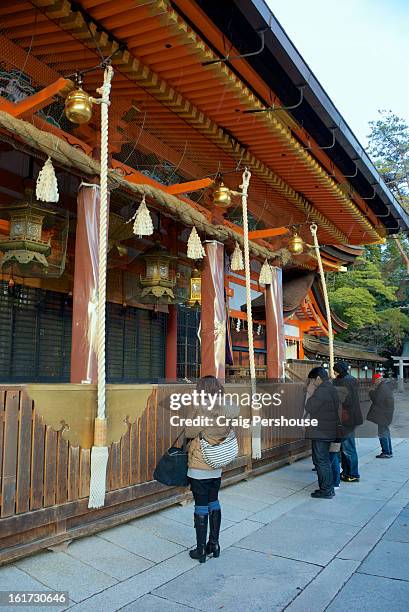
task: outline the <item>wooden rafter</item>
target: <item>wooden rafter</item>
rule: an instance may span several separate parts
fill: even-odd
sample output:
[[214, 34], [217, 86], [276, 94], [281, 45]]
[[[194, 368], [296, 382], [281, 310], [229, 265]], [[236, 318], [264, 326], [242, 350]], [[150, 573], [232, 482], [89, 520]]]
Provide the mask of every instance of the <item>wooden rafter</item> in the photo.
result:
[[53, 83], [45, 87], [38, 92], [16, 103], [10, 101], [4, 98], [0, 98], [0, 110], [5, 111], [15, 117], [19, 117], [29, 112], [34, 113], [48, 105], [55, 95], [65, 96], [73, 87], [73, 83], [70, 79], [59, 78]]

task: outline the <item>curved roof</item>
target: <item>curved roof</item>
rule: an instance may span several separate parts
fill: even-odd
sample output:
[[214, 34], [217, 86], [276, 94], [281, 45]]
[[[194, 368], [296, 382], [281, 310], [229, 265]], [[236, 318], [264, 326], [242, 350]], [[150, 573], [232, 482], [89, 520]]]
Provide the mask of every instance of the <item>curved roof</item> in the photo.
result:
[[[383, 363], [387, 361], [387, 359], [382, 357], [375, 352], [361, 345], [351, 344], [335, 341], [334, 342], [334, 350], [335, 358], [338, 359], [369, 362], [374, 363]], [[306, 334], [304, 334], [303, 343], [304, 349], [308, 354], [329, 357], [329, 349], [328, 340], [325, 338], [320, 338]]]

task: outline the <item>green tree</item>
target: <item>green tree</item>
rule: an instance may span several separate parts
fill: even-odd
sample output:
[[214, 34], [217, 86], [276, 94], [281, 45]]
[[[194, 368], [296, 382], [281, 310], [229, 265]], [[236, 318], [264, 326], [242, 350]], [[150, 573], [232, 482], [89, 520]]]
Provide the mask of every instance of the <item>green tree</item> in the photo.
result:
[[[348, 324], [348, 329], [340, 335], [342, 339], [359, 342], [369, 345], [375, 345], [381, 350], [397, 352], [405, 336], [409, 335], [409, 319], [407, 315], [409, 302], [409, 243], [404, 235], [389, 237], [386, 244], [367, 246], [362, 257], [358, 258], [352, 268], [345, 274], [329, 274], [329, 283], [331, 304], [336, 314]], [[377, 121], [370, 122], [369, 151], [380, 173], [395, 197], [404, 208], [409, 211], [409, 127], [404, 120], [395, 115], [390, 111], [380, 111], [380, 116]]]
[[390, 111], [379, 111], [380, 117], [377, 121], [372, 121], [369, 123], [371, 130], [368, 137], [369, 143], [369, 153], [372, 157], [379, 171], [386, 183], [400, 203], [407, 208], [409, 204], [409, 127], [405, 121]]

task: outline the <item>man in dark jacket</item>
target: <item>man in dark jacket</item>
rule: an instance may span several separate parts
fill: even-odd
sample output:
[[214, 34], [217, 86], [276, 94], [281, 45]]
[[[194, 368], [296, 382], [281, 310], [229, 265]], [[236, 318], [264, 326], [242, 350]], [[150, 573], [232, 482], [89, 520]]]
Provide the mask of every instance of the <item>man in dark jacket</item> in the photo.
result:
[[329, 451], [331, 442], [336, 441], [337, 433], [339, 402], [338, 394], [329, 379], [327, 371], [322, 367], [316, 367], [311, 370], [308, 376], [307, 399], [304, 411], [309, 414], [310, 418], [318, 420], [318, 425], [309, 427], [306, 432], [306, 437], [312, 439], [312, 459], [317, 472], [319, 489], [310, 495], [315, 498], [330, 499], [335, 496], [333, 478]]
[[341, 479], [345, 482], [359, 482], [360, 478], [358, 464], [358, 456], [356, 448], [355, 435], [355, 428], [363, 423], [363, 420], [360, 406], [358, 382], [348, 371], [348, 364], [344, 361], [340, 361], [333, 367], [338, 376], [334, 381], [334, 385], [344, 387], [348, 392], [346, 400], [344, 402], [343, 407], [348, 415], [348, 419], [343, 422], [343, 429], [346, 436], [342, 439], [341, 448], [341, 454], [342, 470]]
[[377, 373], [372, 377], [373, 387], [368, 393], [372, 402], [370, 409], [367, 416], [368, 420], [378, 425], [378, 434], [382, 452], [375, 457], [385, 459], [392, 458], [393, 455], [391, 437], [389, 426], [392, 422], [394, 411], [394, 399], [390, 381], [383, 379], [381, 374]]

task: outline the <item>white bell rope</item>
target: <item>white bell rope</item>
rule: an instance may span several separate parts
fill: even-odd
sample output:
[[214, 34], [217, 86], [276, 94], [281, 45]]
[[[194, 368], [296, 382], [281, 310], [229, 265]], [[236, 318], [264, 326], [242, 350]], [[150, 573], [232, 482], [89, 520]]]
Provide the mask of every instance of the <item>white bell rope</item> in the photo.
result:
[[272, 272], [271, 267], [266, 258], [261, 268], [259, 276], [259, 283], [266, 284], [271, 284], [272, 282]]
[[[243, 228], [244, 236], [244, 262], [245, 270], [246, 292], [247, 320], [247, 329], [249, 354], [250, 376], [251, 389], [252, 399], [256, 391], [256, 377], [255, 366], [254, 349], [253, 330], [251, 284], [251, 275], [249, 249], [248, 222], [248, 210], [247, 205], [248, 189], [251, 176], [250, 171], [246, 168], [242, 175], [241, 193], [242, 201]], [[261, 458], [261, 432], [260, 427], [253, 427], [252, 432], [252, 457], [255, 459]]]
[[332, 324], [331, 312], [324, 270], [323, 268], [318, 239], [317, 234], [317, 230], [318, 228], [316, 224], [311, 224], [310, 228], [313, 238], [316, 257], [318, 264], [322, 287], [323, 287], [324, 303], [325, 303], [326, 315], [328, 326], [329, 354], [329, 369], [330, 377], [334, 377], [334, 340]]
[[244, 269], [243, 255], [240, 247], [237, 241], [236, 240], [235, 247], [235, 248], [231, 258], [230, 267], [232, 271], [239, 271]]
[[59, 196], [57, 179], [52, 161], [50, 157], [48, 157], [38, 175], [36, 183], [36, 199], [45, 202], [53, 202], [55, 203], [59, 201]]
[[98, 301], [97, 308], [98, 318], [97, 337], [98, 347], [97, 360], [98, 364], [97, 387], [97, 394], [98, 400], [94, 434], [94, 445], [91, 450], [91, 463], [89, 508], [98, 508], [104, 505], [105, 501], [106, 475], [108, 456], [108, 449], [106, 441], [106, 376], [105, 335], [107, 256], [108, 234], [108, 138], [109, 124], [108, 109], [110, 102], [111, 83], [113, 76], [113, 67], [109, 65], [105, 68], [103, 86], [96, 91], [101, 94], [101, 98], [92, 101], [101, 104], [101, 153], [100, 176], [100, 207], [99, 230], [99, 258]]
[[201, 242], [200, 238], [198, 234], [195, 226], [193, 226], [188, 240], [187, 247], [187, 257], [194, 260], [201, 259], [205, 256], [205, 250]]

